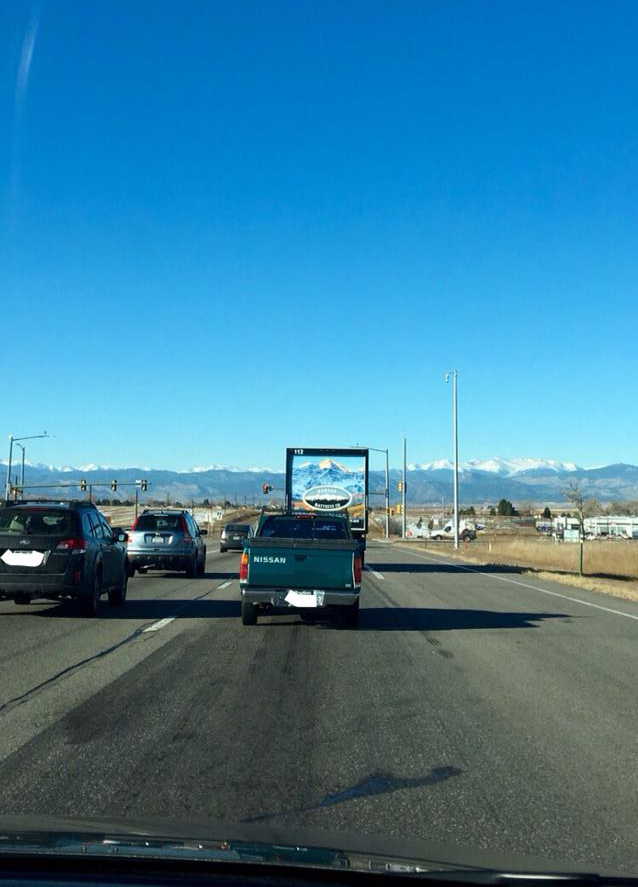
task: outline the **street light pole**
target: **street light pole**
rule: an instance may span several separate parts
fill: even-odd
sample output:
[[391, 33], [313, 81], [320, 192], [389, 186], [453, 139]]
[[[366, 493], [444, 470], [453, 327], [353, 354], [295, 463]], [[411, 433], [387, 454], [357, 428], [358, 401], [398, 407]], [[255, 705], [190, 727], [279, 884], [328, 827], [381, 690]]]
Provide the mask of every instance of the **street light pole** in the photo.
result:
[[403, 435], [403, 474], [402, 497], [402, 538], [406, 539], [406, 512], [407, 490], [407, 444], [406, 437]]
[[458, 482], [458, 427], [457, 416], [458, 412], [457, 393], [457, 370], [451, 370], [446, 373], [446, 383], [452, 376], [452, 382], [453, 446], [454, 458], [453, 481], [454, 509], [453, 522], [454, 520], [454, 546], [457, 550], [459, 546]]
[[389, 452], [386, 447], [385, 454], [386, 459], [385, 476], [385, 533], [386, 539], [389, 539], [389, 524], [390, 502], [389, 472]]
[[5, 497], [8, 501], [10, 497], [11, 478], [12, 456], [13, 445], [14, 439], [13, 435], [10, 435], [10, 443], [8, 463], [6, 483], [5, 486]]
[[21, 449], [22, 453], [21, 466], [21, 477], [20, 482], [21, 488], [21, 498], [24, 499], [24, 485], [25, 463], [25, 448], [22, 444], [18, 442], [17, 445]]
[[[390, 509], [390, 492], [389, 469], [389, 448], [384, 449], [371, 447], [364, 448], [376, 452], [385, 453], [385, 533], [386, 539], [389, 539], [389, 531], [390, 527], [389, 523]], [[353, 445], [353, 446], [360, 447], [359, 443]]]
[[5, 498], [9, 501], [11, 486], [11, 476], [12, 458], [13, 444], [19, 441], [51, 437], [46, 431], [44, 433], [16, 438], [11, 434], [9, 440], [10, 438], [9, 458], [8, 462], [6, 483], [5, 490]]

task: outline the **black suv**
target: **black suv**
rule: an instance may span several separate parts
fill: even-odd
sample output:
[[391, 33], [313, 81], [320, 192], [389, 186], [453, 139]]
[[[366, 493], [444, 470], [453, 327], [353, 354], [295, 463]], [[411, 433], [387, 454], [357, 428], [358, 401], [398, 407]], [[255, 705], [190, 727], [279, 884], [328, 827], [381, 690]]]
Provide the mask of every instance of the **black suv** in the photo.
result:
[[112, 529], [94, 505], [85, 501], [62, 502], [38, 501], [0, 504], [0, 600], [13, 600], [18, 604], [28, 604], [34, 599], [56, 600], [70, 598], [77, 600], [82, 615], [93, 616], [98, 614], [102, 594], [107, 593], [110, 606], [121, 606], [125, 601], [128, 575], [126, 547], [127, 535], [119, 528]]

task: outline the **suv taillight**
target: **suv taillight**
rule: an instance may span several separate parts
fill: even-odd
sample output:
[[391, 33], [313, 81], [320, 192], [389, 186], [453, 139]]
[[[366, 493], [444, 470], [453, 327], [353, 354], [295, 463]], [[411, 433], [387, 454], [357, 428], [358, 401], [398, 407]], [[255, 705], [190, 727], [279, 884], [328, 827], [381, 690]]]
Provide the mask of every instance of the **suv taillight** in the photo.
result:
[[244, 551], [241, 556], [240, 562], [239, 581], [247, 581], [248, 563], [248, 552]]
[[353, 555], [353, 582], [355, 586], [361, 586], [361, 577], [362, 573], [361, 564], [361, 559], [359, 555]]
[[181, 528], [183, 532], [184, 542], [187, 546], [188, 545], [192, 544], [193, 540], [188, 530], [188, 527], [184, 518], [182, 517], [180, 518]]
[[56, 550], [61, 550], [82, 552], [87, 550], [88, 546], [85, 540], [81, 537], [74, 537], [62, 540], [56, 545]]

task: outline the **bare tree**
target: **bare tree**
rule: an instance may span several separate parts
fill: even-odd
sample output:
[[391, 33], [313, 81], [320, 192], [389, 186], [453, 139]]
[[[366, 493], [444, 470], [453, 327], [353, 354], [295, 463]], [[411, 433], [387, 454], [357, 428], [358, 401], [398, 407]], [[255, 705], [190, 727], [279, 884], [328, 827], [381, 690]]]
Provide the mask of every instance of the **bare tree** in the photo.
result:
[[579, 480], [571, 479], [567, 483], [563, 488], [562, 492], [572, 511], [578, 519], [579, 523], [580, 546], [579, 569], [580, 576], [583, 574], [583, 541], [585, 533], [584, 526], [585, 518], [601, 512], [601, 505], [597, 500], [591, 497], [587, 498], [584, 495], [582, 484]]

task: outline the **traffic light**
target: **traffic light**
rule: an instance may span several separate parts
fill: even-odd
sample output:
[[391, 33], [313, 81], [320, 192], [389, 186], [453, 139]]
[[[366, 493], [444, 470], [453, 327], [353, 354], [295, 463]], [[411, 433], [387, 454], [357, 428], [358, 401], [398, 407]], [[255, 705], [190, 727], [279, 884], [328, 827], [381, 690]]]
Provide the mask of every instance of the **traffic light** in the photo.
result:
[[397, 490], [400, 492], [402, 492], [403, 488], [403, 481], [398, 481], [397, 484]]
[[401, 503], [397, 503], [395, 507], [395, 513], [399, 515], [402, 514], [402, 505]]
[[118, 483], [116, 479], [113, 479], [111, 482], [111, 489], [112, 491], [116, 491], [117, 489], [117, 483]]
[[148, 483], [146, 479], [142, 479], [140, 486], [141, 491], [146, 492], [148, 487]]
[[81, 479], [80, 484], [80, 490], [84, 492], [85, 491], [87, 490], [87, 483], [86, 479]]
[[267, 483], [263, 483], [262, 486], [262, 491], [264, 495], [267, 495], [272, 490], [272, 486]]

